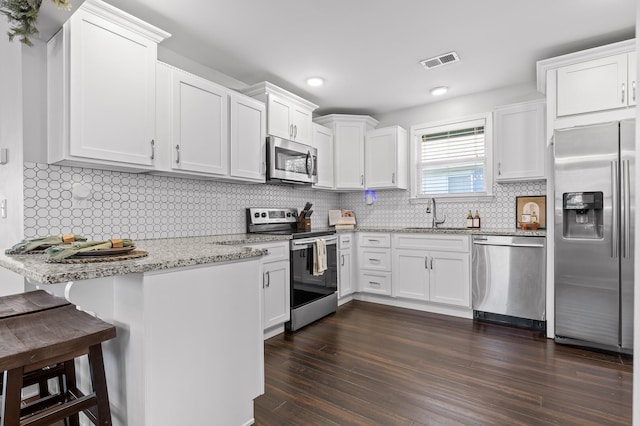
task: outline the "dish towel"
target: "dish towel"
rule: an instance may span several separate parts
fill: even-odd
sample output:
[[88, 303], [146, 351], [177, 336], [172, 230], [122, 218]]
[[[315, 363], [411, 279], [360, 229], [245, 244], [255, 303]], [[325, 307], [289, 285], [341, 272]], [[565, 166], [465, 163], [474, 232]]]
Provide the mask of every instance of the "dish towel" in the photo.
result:
[[322, 275], [327, 269], [327, 264], [326, 241], [323, 239], [317, 239], [313, 247], [313, 275], [318, 276]]

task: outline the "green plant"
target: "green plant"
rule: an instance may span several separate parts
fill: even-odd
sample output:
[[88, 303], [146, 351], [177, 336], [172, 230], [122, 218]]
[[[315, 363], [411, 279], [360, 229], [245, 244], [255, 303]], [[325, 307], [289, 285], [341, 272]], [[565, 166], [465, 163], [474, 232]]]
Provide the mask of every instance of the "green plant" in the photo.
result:
[[[4, 14], [12, 25], [8, 33], [9, 40], [12, 41], [17, 36], [22, 43], [32, 47], [32, 43], [29, 38], [39, 32], [36, 25], [42, 0], [0, 0], [0, 13]], [[51, 0], [56, 6], [70, 9], [70, 4], [68, 0]]]

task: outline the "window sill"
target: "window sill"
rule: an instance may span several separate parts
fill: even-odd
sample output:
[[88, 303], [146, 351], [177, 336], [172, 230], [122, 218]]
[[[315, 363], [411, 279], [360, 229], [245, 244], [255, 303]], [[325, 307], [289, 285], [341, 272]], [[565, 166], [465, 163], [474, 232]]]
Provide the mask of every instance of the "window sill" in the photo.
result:
[[409, 201], [410, 204], [427, 204], [432, 197], [439, 201], [446, 202], [472, 202], [476, 201], [481, 202], [489, 202], [494, 200], [494, 196], [491, 194], [478, 195], [474, 194], [472, 195], [438, 195], [431, 197], [418, 197], [410, 198]]

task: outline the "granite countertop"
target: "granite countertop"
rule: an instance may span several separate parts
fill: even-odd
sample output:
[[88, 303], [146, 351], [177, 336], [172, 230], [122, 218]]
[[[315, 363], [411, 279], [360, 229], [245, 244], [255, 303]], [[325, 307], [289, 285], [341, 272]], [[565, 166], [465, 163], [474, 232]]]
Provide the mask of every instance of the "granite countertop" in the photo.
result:
[[482, 228], [478, 229], [468, 228], [453, 228], [441, 227], [437, 228], [425, 227], [358, 227], [353, 231], [368, 232], [387, 232], [406, 233], [451, 234], [474, 235], [492, 235], [515, 236], [539, 236], [546, 237], [546, 230], [529, 230], [525, 231], [518, 229], [488, 229]]
[[46, 263], [44, 254], [10, 255], [0, 254], [0, 266], [8, 269], [42, 284], [51, 284], [134, 273], [140, 273], [194, 265], [233, 261], [262, 256], [267, 250], [258, 250], [242, 246], [267, 242], [288, 240], [291, 236], [256, 234], [232, 234], [224, 235], [182, 238], [136, 240], [136, 247], [149, 253], [147, 257], [121, 261], [74, 264]]

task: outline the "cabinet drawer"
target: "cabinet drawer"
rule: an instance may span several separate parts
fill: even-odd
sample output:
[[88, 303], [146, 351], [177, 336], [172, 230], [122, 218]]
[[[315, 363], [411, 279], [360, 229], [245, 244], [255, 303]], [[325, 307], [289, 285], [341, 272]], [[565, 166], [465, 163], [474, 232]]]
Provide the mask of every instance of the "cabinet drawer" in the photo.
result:
[[393, 245], [394, 249], [418, 249], [468, 253], [470, 249], [470, 237], [466, 235], [434, 234], [420, 234], [398, 233], [393, 235]]
[[289, 261], [289, 241], [283, 242], [271, 243], [251, 245], [250, 247], [256, 249], [264, 249], [268, 250], [268, 254], [262, 257], [262, 263], [268, 263], [283, 260]]
[[369, 269], [387, 271], [391, 271], [391, 254], [389, 249], [375, 250], [377, 249], [369, 249], [365, 248], [360, 250], [360, 267], [364, 269]]
[[338, 235], [339, 243], [339, 249], [348, 249], [352, 247], [353, 237], [354, 239], [354, 234], [352, 233], [348, 233], [346, 234], [340, 234]]
[[390, 234], [386, 233], [359, 233], [359, 240], [358, 242], [360, 247], [373, 247], [390, 248]]
[[362, 271], [360, 274], [360, 290], [363, 292], [373, 293], [387, 295], [391, 295], [391, 273], [387, 272], [380, 272]]

